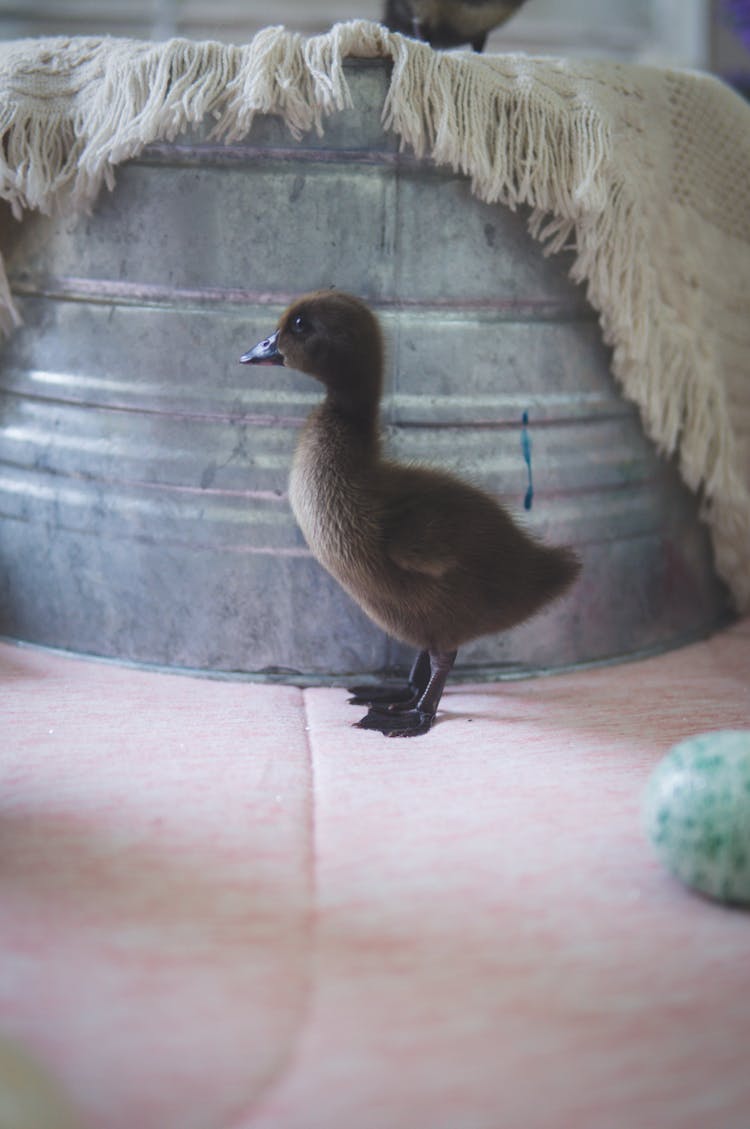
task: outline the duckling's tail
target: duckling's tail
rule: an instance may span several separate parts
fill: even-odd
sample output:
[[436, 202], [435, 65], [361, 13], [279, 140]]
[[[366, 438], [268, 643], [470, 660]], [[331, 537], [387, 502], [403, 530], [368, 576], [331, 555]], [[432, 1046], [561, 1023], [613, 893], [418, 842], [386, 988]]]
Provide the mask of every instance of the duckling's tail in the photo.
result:
[[572, 548], [565, 546], [546, 546], [539, 546], [540, 551], [534, 563], [533, 575], [534, 583], [539, 595], [539, 606], [542, 606], [560, 597], [571, 587], [578, 577], [582, 567], [580, 558]]

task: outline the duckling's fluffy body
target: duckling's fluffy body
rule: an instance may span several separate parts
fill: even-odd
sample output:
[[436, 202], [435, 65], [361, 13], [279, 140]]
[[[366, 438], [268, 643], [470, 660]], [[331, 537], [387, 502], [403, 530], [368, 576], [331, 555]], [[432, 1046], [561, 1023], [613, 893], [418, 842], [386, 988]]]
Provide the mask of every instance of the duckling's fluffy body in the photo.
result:
[[[247, 363], [281, 363], [315, 377], [326, 387], [326, 398], [309, 416], [296, 449], [290, 477], [289, 496], [294, 514], [314, 555], [377, 624], [393, 636], [430, 655], [412, 684], [413, 702], [425, 706], [410, 733], [427, 731], [458, 647], [474, 638], [516, 626], [566, 590], [580, 569], [572, 550], [545, 546], [529, 535], [491, 495], [442, 470], [398, 463], [383, 457], [378, 424], [384, 350], [378, 323], [364, 302], [343, 292], [325, 291], [303, 296], [282, 315], [277, 332], [241, 358]], [[393, 726], [381, 726], [382, 714], [378, 707], [361, 723], [393, 734]], [[429, 683], [434, 690], [428, 703], [423, 700]], [[371, 701], [361, 693], [357, 700]]]
[[488, 35], [493, 29], [503, 23], [520, 7], [524, 0], [386, 0], [383, 22], [391, 30], [417, 36], [437, 47], [454, 47], [468, 42], [478, 51], [482, 50]]
[[523, 531], [493, 497], [443, 471], [397, 464], [381, 458], [376, 442], [367, 443], [325, 403], [316, 409], [308, 421], [294, 458], [289, 485], [290, 504], [307, 542], [319, 561], [387, 633], [424, 651], [452, 651], [481, 635], [509, 629], [534, 614], [551, 596], [558, 583], [559, 561]]

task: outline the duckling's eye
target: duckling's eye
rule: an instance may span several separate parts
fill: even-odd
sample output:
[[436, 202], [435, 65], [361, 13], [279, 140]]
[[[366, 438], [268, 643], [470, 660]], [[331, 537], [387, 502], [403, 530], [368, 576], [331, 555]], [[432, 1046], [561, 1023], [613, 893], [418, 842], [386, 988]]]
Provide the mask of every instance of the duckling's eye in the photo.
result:
[[311, 327], [309, 322], [303, 315], [299, 314], [294, 319], [292, 325], [292, 331], [296, 334], [301, 335], [310, 331]]

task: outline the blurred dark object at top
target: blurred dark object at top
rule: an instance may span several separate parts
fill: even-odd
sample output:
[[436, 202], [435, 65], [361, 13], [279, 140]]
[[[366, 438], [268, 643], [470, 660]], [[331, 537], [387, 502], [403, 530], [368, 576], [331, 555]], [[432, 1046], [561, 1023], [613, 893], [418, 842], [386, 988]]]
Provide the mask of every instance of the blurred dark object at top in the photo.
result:
[[491, 31], [508, 19], [522, 6], [524, 0], [386, 0], [383, 22], [390, 30], [400, 32], [428, 42], [434, 47], [447, 48], [469, 43], [475, 51], [481, 52]]
[[[750, 52], [750, 0], [722, 0], [720, 11], [722, 21], [730, 30], [736, 39], [740, 42], [746, 53]], [[732, 60], [729, 67], [721, 68], [723, 76], [736, 90], [750, 101], [750, 53], [747, 58], [747, 65], [741, 66], [741, 55]]]
[[750, 0], [724, 0], [724, 9], [729, 18], [729, 22], [742, 42], [746, 49], [750, 51]]

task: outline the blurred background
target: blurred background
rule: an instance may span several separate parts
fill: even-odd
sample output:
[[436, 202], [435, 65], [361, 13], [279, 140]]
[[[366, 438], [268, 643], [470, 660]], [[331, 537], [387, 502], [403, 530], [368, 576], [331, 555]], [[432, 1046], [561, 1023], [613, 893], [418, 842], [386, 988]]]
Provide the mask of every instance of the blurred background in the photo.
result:
[[[593, 56], [710, 69], [743, 85], [750, 72], [750, 53], [742, 41], [740, 23], [750, 26], [750, 0], [528, 0], [521, 12], [491, 37], [487, 50]], [[194, 38], [213, 38], [231, 42], [245, 42], [261, 27], [277, 23], [310, 34], [323, 31], [336, 21], [357, 17], [379, 19], [382, 0], [237, 0], [0, 0], [0, 38], [58, 34], [107, 34], [159, 39], [176, 35]]]

